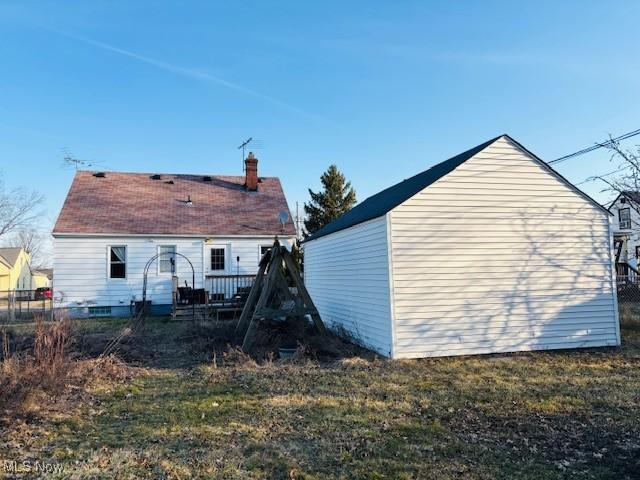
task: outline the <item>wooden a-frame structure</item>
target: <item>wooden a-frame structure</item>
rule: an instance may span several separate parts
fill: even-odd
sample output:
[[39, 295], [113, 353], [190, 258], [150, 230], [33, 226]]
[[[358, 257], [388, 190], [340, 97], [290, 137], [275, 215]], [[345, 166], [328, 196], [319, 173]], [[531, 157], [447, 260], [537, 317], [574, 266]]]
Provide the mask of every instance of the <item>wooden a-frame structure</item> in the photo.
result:
[[[255, 334], [261, 320], [295, 317], [301, 318], [310, 315], [316, 327], [322, 335], [326, 332], [324, 324], [299, 274], [294, 260], [287, 248], [281, 244], [276, 237], [272, 248], [264, 254], [259, 264], [259, 269], [236, 328], [236, 334], [239, 338], [244, 335], [242, 349], [246, 352], [251, 348]], [[297, 291], [297, 296], [290, 291], [287, 274], [292, 281]]]

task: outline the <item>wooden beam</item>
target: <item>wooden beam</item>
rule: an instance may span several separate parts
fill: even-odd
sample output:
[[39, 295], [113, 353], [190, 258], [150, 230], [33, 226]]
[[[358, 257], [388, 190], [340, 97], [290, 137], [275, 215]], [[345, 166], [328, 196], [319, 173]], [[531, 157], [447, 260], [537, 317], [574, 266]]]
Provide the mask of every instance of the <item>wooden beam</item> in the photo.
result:
[[299, 275], [294, 261], [289, 251], [285, 249], [282, 254], [285, 264], [291, 275], [295, 285], [298, 290], [298, 294], [302, 299], [307, 307], [313, 309], [317, 313], [312, 313], [310, 314], [318, 330], [321, 334], [325, 334], [326, 330], [325, 326], [302, 280]]
[[313, 308], [301, 307], [297, 307], [293, 308], [289, 311], [280, 309], [266, 307], [256, 312], [256, 316], [262, 318], [269, 319], [273, 319], [277, 317], [286, 316], [302, 316], [317, 313], [317, 311]]
[[269, 263], [271, 256], [271, 252], [266, 253], [261, 260], [256, 278], [248, 296], [243, 309], [235, 331], [237, 335], [244, 334], [249, 322], [251, 318], [251, 313], [254, 306], [259, 297], [264, 277], [265, 271]]
[[242, 346], [242, 350], [246, 352], [250, 348], [254, 334], [257, 328], [257, 322], [258, 318], [256, 314], [258, 312], [264, 308], [269, 297], [278, 271], [278, 269], [274, 267], [280, 259], [281, 256], [280, 247], [274, 243], [274, 247], [272, 249], [270, 267], [253, 314], [245, 335]]

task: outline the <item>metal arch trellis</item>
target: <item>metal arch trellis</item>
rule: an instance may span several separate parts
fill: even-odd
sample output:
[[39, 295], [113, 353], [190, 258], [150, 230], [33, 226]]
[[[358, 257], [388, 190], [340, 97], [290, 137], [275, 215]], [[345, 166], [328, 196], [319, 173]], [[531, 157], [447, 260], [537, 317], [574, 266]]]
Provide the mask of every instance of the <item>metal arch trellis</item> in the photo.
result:
[[[149, 269], [153, 262], [163, 255], [176, 255], [185, 259], [191, 267], [192, 273], [192, 285], [195, 289], [195, 270], [191, 261], [184, 255], [177, 252], [162, 252], [155, 255], [148, 260], [144, 268], [143, 287], [143, 295], [141, 308], [139, 313], [137, 312], [132, 318], [128, 328], [124, 328], [121, 333], [109, 342], [108, 342], [99, 358], [103, 358], [112, 353], [117, 347], [126, 335], [129, 328], [134, 332], [140, 328], [144, 320], [146, 312], [146, 300], [147, 278]], [[195, 304], [193, 304], [193, 320], [195, 320]]]
[[[193, 265], [189, 258], [182, 254], [178, 252], [160, 252], [149, 259], [146, 264], [144, 269], [143, 284], [143, 289], [141, 310], [141, 314], [144, 315], [146, 308], [146, 301], [147, 283], [148, 273], [149, 269], [153, 263], [160, 257], [164, 255], [179, 256], [187, 261], [192, 271], [192, 287], [195, 291], [195, 270]], [[192, 302], [192, 317], [195, 321], [195, 303]]]

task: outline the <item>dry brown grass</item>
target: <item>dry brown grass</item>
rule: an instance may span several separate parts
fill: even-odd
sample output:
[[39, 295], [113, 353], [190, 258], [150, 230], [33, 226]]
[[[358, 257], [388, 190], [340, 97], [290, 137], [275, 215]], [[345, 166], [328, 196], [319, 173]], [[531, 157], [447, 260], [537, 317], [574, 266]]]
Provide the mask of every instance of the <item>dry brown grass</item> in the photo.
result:
[[[231, 345], [233, 324], [175, 322], [150, 318], [144, 329], [129, 336], [118, 347], [119, 357], [98, 358], [109, 340], [122, 329], [123, 321], [94, 320], [71, 325], [73, 341], [66, 354], [73, 366], [55, 403], [32, 392], [25, 407], [32, 415], [0, 428], [0, 459], [44, 458], [64, 464], [66, 478], [281, 478], [334, 479], [353, 478], [424, 478], [631, 479], [640, 471], [640, 428], [636, 417], [640, 404], [640, 324], [638, 310], [621, 306], [622, 348], [526, 353], [508, 355], [389, 361], [367, 354], [356, 354], [332, 338], [297, 337], [284, 330], [261, 338], [265, 356], [248, 355]], [[300, 345], [293, 360], [278, 360], [272, 350], [283, 342]], [[15, 344], [32, 355], [36, 339], [22, 339], [13, 332], [8, 338], [15, 358]], [[60, 351], [53, 335], [49, 351]], [[338, 358], [330, 352], [346, 348]]]
[[28, 418], [36, 416], [37, 412], [68, 407], [72, 395], [79, 393], [84, 385], [97, 378], [107, 378], [111, 380], [130, 380], [133, 372], [126, 364], [113, 355], [97, 359], [77, 360], [78, 354], [73, 348], [77, 337], [70, 319], [64, 318], [48, 324], [41, 316], [36, 318], [33, 333], [29, 335], [17, 335], [12, 332], [2, 331], [2, 353], [0, 367], [0, 423], [8, 424], [18, 418]]
[[0, 407], [4, 412], [4, 417], [13, 417], [24, 410], [23, 406], [29, 401], [32, 396], [42, 393], [56, 394], [64, 388], [65, 384], [73, 363], [69, 355], [69, 350], [73, 341], [69, 319], [64, 319], [46, 326], [43, 317], [38, 317], [36, 323], [33, 338], [33, 346], [25, 351], [11, 351], [11, 343], [7, 331], [2, 332], [3, 357], [0, 367], [0, 390], [4, 393], [0, 397]]

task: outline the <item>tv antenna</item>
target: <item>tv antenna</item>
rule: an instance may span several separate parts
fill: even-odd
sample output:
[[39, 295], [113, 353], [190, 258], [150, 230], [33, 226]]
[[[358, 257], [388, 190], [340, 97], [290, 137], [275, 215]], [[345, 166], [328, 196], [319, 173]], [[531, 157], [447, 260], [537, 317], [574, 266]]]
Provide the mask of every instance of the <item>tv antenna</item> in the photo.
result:
[[77, 171], [82, 167], [90, 167], [101, 166], [99, 162], [92, 161], [79, 159], [74, 157], [67, 149], [63, 149], [63, 165], [67, 166], [71, 166]]
[[245, 169], [244, 163], [245, 157], [245, 150], [247, 146], [253, 139], [254, 138], [250, 137], [239, 146], [237, 148], [242, 150], [242, 157], [243, 173]]
[[263, 148], [263, 144], [262, 140], [253, 138], [254, 137], [250, 137], [239, 146], [237, 148], [242, 151], [242, 157], [243, 173], [245, 170], [245, 166], [244, 161], [246, 157], [245, 153], [246, 153], [247, 146], [251, 143], [252, 151], [259, 150]]

